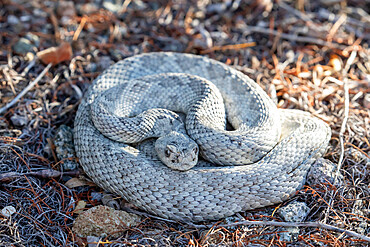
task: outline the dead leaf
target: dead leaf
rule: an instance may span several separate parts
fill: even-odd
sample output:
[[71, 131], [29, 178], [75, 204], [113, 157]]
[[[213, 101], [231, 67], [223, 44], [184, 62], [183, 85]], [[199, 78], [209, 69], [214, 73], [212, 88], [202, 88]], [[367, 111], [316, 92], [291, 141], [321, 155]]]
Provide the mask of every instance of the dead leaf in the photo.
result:
[[95, 185], [91, 183], [91, 182], [77, 178], [78, 177], [73, 177], [75, 178], [72, 178], [65, 183], [65, 185], [69, 188], [73, 188], [81, 186], [93, 185]]
[[78, 202], [75, 208], [74, 213], [79, 214], [83, 212], [85, 210], [82, 210], [86, 207], [87, 203], [85, 201], [81, 200], [79, 201]]
[[63, 42], [59, 47], [52, 47], [42, 51], [38, 52], [37, 55], [41, 61], [45, 64], [47, 64], [51, 63], [55, 65], [64, 61], [67, 61], [71, 59], [73, 52], [72, 54], [72, 49], [71, 45], [67, 42]]

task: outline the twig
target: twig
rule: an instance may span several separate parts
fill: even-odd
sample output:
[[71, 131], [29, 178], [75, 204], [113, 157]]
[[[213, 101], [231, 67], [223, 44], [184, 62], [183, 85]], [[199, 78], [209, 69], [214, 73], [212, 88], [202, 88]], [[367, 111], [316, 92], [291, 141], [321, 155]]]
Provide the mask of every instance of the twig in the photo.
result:
[[329, 42], [315, 38], [298, 36], [279, 32], [275, 30], [272, 30], [265, 28], [254, 26], [248, 26], [246, 32], [253, 32], [271, 35], [280, 36], [281, 38], [293, 41], [299, 42], [303, 42], [315, 44], [322, 46], [334, 47], [334, 46], [339, 49], [343, 49], [347, 47], [346, 46], [335, 43]]
[[[272, 226], [293, 227], [311, 227], [327, 229], [328, 230], [340, 232], [350, 236], [370, 242], [370, 237], [364, 236], [366, 235], [359, 234], [353, 231], [347, 230], [337, 227], [322, 223], [318, 222], [287, 222], [265, 221], [250, 221], [246, 220], [246, 221], [237, 222], [228, 224], [217, 225], [217, 227], [226, 227], [242, 225], [253, 225]], [[215, 227], [215, 225], [192, 225], [198, 228], [206, 228]]]
[[339, 19], [335, 22], [331, 28], [327, 37], [327, 39], [330, 43], [332, 41], [335, 34], [338, 30], [340, 26], [344, 23], [345, 23], [347, 16], [343, 14], [344, 15], [341, 15]]
[[62, 172], [56, 170], [50, 169], [45, 169], [43, 170], [26, 173], [9, 172], [0, 174], [0, 182], [2, 183], [9, 182], [19, 177], [24, 176], [34, 176], [42, 178], [56, 178], [61, 177], [64, 175], [73, 176], [77, 176], [81, 173], [80, 172], [79, 170], [74, 170]]
[[[321, 8], [318, 12], [317, 14], [311, 13], [313, 14], [320, 18], [323, 18], [329, 20], [327, 21], [335, 22], [339, 20], [337, 19], [341, 18], [336, 16], [336, 15], [325, 9]], [[360, 21], [349, 17], [346, 18], [346, 23], [359, 27], [363, 28], [367, 28], [368, 23]]]
[[[343, 120], [339, 134], [340, 147], [341, 151], [337, 166], [336, 172], [334, 178], [334, 183], [332, 184], [336, 185], [337, 183], [344, 157], [344, 142], [343, 137], [345, 132], [349, 114], [349, 90], [347, 80], [347, 73], [357, 54], [357, 50], [353, 50], [343, 70], [343, 78], [344, 78], [343, 82], [340, 81], [334, 78], [333, 77], [335, 83], [340, 82], [338, 85], [343, 85], [344, 91], [344, 116]], [[326, 221], [327, 217], [329, 211], [332, 207], [334, 200], [334, 191], [331, 191], [331, 198], [329, 202], [329, 206], [326, 211], [325, 218]]]
[[[153, 215], [145, 212], [139, 211], [129, 207], [122, 207], [122, 205], [120, 209], [126, 211], [126, 212], [135, 214], [150, 218], [154, 218], [155, 219], [164, 221], [172, 223], [178, 223], [177, 221], [163, 218], [158, 216]], [[195, 227], [196, 226], [190, 223], [185, 223], [188, 225]]]
[[36, 58], [32, 60], [23, 71], [21, 74], [21, 76], [25, 76], [29, 71], [35, 64], [37, 59]]
[[348, 58], [347, 62], [343, 71], [343, 75], [344, 81], [343, 79], [344, 93], [344, 116], [339, 135], [340, 144], [341, 148], [340, 159], [339, 157], [334, 183], [336, 183], [344, 157], [344, 142], [343, 138], [347, 123], [349, 115], [349, 90], [347, 80], [347, 74], [351, 65], [352, 65], [354, 61], [357, 54], [357, 50], [353, 50], [351, 53], [350, 57]]
[[201, 51], [200, 53], [203, 54], [209, 53], [213, 51], [222, 50], [220, 51], [231, 50], [237, 50], [246, 48], [256, 46], [256, 42], [253, 42], [249, 43], [245, 43], [232, 45], [216, 46], [210, 48], [206, 50]]
[[87, 17], [85, 16], [83, 17], [82, 17], [81, 21], [77, 29], [74, 34], [73, 39], [73, 41], [76, 41], [78, 38], [80, 34], [86, 23], [87, 19]]
[[296, 16], [310, 24], [313, 23], [313, 22], [310, 17], [306, 14], [290, 6], [282, 1], [278, 1], [278, 6], [286, 10], [287, 11], [292, 13], [296, 15]]
[[38, 76], [35, 80], [30, 83], [27, 87], [23, 89], [21, 93], [15, 97], [12, 101], [5, 105], [4, 107], [0, 108], [0, 114], [7, 110], [11, 107], [22, 97], [33, 87], [39, 82], [44, 75], [45, 75], [52, 65], [51, 62]]
[[349, 89], [346, 80], [344, 80], [344, 116], [340, 131], [339, 136], [341, 151], [340, 156], [338, 162], [335, 178], [335, 180], [334, 185], [337, 181], [337, 180], [340, 170], [343, 161], [344, 155], [344, 139], [343, 141], [344, 132], [345, 132], [348, 119], [349, 111]]

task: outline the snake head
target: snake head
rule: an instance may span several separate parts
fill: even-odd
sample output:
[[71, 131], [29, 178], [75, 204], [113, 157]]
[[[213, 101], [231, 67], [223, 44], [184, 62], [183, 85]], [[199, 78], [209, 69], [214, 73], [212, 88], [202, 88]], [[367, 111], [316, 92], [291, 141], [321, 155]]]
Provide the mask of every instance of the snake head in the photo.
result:
[[168, 134], [157, 139], [155, 143], [155, 149], [159, 157], [163, 163], [172, 169], [181, 171], [185, 171], [190, 169], [196, 165], [198, 161], [199, 148], [195, 141], [186, 135], [173, 131]]

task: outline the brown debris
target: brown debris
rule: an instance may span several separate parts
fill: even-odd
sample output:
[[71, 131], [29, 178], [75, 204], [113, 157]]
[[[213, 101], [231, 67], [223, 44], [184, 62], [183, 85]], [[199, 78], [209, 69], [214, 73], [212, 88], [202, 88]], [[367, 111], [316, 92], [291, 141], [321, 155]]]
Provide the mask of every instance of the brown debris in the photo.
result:
[[45, 64], [47, 64], [51, 63], [54, 65], [58, 64], [65, 61], [69, 61], [72, 57], [73, 54], [71, 45], [67, 42], [63, 42], [60, 46], [56, 47], [52, 47], [39, 52], [36, 54], [41, 61]]

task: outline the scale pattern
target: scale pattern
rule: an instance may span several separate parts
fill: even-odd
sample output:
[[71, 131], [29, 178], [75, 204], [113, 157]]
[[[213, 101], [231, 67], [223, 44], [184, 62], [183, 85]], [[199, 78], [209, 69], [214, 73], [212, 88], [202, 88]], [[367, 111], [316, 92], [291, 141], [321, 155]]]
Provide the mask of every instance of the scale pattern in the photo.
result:
[[[193, 221], [216, 220], [243, 211], [279, 203], [285, 200], [304, 184], [306, 174], [313, 161], [325, 152], [331, 133], [330, 128], [322, 121], [302, 111], [277, 109], [264, 91], [252, 80], [242, 73], [224, 64], [205, 57], [186, 54], [165, 52], [161, 53], [150, 53], [134, 56], [121, 61], [110, 67], [96, 79], [86, 94], [80, 105], [75, 119], [74, 138], [77, 154], [86, 173], [103, 189], [118, 194], [136, 206], [153, 214], [166, 218], [185, 221]], [[156, 159], [152, 159], [134, 146], [117, 142], [107, 138], [96, 129], [91, 118], [91, 106], [96, 98], [107, 90], [118, 85], [129, 88], [133, 80], [144, 77], [164, 73], [184, 73], [201, 77], [213, 83], [222, 95], [228, 120], [233, 127], [248, 129], [248, 138], [257, 140], [250, 149], [250, 153], [262, 150], [262, 157], [253, 158], [254, 164], [232, 166], [227, 163], [220, 167], [206, 161], [186, 172], [171, 170]], [[206, 157], [213, 161], [213, 156], [223, 155], [230, 157], [244, 155], [237, 149], [241, 136], [235, 136], [232, 140], [235, 145], [226, 145], [216, 137], [217, 130], [214, 136], [209, 134], [203, 142], [207, 149], [215, 151]], [[139, 91], [132, 91], [133, 96]], [[197, 130], [202, 134], [202, 129]]]

